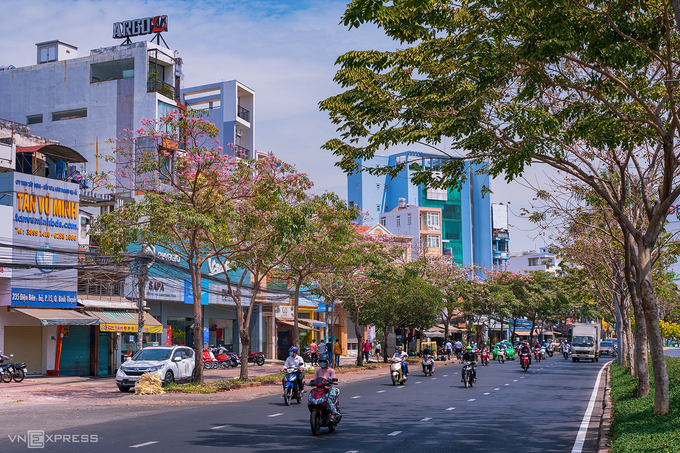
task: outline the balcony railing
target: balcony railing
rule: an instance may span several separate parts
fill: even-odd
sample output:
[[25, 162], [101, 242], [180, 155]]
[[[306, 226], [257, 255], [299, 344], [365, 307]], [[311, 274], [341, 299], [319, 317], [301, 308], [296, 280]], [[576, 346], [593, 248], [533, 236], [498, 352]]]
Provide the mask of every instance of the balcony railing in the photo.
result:
[[244, 158], [250, 157], [250, 150], [239, 145], [232, 145], [233, 152], [235, 156], [240, 157], [246, 157]]
[[174, 87], [171, 85], [155, 78], [152, 73], [149, 78], [147, 86], [147, 92], [156, 92], [161, 94], [165, 96], [170, 99], [174, 99]]
[[250, 122], [250, 111], [239, 105], [237, 107], [237, 116], [244, 120], [248, 122]]

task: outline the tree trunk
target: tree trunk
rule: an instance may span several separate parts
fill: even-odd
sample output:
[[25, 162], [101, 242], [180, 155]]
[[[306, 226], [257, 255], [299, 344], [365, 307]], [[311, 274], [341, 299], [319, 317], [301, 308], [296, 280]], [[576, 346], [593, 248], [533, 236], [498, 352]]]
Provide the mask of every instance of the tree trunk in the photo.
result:
[[363, 330], [359, 323], [359, 309], [358, 304], [356, 300], [354, 300], [354, 322], [355, 334], [357, 338], [358, 347], [357, 356], [357, 360], [356, 362], [357, 366], [363, 366]]
[[646, 397], [650, 392], [648, 363], [646, 343], [647, 343], [647, 334], [646, 323], [643, 310], [639, 301], [633, 302], [635, 323], [634, 342], [634, 363], [635, 365], [634, 372], [637, 382], [636, 397]]
[[624, 336], [625, 334], [626, 346], [625, 352], [627, 359], [628, 365], [631, 374], [634, 374], [635, 364], [635, 360], [633, 352], [633, 335], [631, 327], [630, 319], [628, 315], [623, 317], [624, 321], [625, 329]]
[[[261, 277], [255, 279], [255, 283], [253, 284], [250, 303], [245, 312], [245, 316], [239, 316], [239, 334], [242, 348], [241, 351], [241, 368], [239, 378], [246, 380], [249, 378], [248, 373], [248, 358], [251, 351], [250, 345], [251, 341], [250, 334], [250, 328], [252, 311], [259, 292], [259, 288]], [[238, 299], [241, 300], [241, 292], [239, 287], [238, 292]], [[243, 313], [242, 306], [240, 303], [241, 307], [240, 313]], [[239, 311], [237, 306], [237, 308], [237, 314]]]
[[302, 355], [302, 351], [300, 349], [299, 326], [298, 315], [299, 299], [300, 287], [302, 282], [302, 278], [296, 278], [295, 285], [295, 292], [293, 304], [294, 314], [294, 320], [292, 333], [293, 339], [293, 343], [299, 350], [300, 355]]
[[445, 340], [444, 338], [445, 343], [449, 341], [450, 321], [450, 315], [447, 309], [447, 313], [444, 320]]
[[622, 352], [625, 351], [626, 340], [624, 337], [624, 331], [625, 331], [623, 323], [622, 309], [623, 297], [620, 293], [621, 286], [615, 283], [613, 290], [614, 298], [613, 302], [615, 314], [616, 330], [616, 334], [619, 350], [617, 361], [618, 365], [623, 366], [627, 366], [626, 359], [626, 355]]
[[655, 390], [655, 397], [654, 412], [660, 415], [666, 415], [669, 411], [669, 382], [663, 348], [663, 338], [661, 334], [658, 313], [658, 307], [652, 283], [652, 271], [651, 248], [644, 248], [640, 247], [638, 254], [638, 265], [640, 268], [640, 291], [647, 330], [647, 336], [649, 343], [653, 370]]
[[204, 343], [203, 336], [201, 295], [201, 278], [200, 265], [190, 264], [190, 271], [192, 280], [193, 300], [194, 324], [194, 343], [195, 365], [193, 380], [196, 383], [203, 383], [203, 347]]
[[382, 351], [383, 357], [383, 362], [386, 363], [388, 362], [387, 348], [388, 342], [388, 338], [387, 340], [389, 327], [390, 326], [387, 325], [383, 326], [383, 347], [381, 353]]

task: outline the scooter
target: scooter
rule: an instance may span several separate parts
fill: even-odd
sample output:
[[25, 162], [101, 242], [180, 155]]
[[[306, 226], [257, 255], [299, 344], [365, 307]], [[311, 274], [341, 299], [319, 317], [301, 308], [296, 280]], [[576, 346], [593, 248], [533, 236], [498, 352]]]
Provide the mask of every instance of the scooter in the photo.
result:
[[390, 373], [393, 385], [402, 384], [402, 385], [408, 380], [408, 376], [403, 373], [402, 365], [402, 361], [395, 357], [392, 360], [390, 367]]
[[535, 349], [534, 353], [536, 361], [539, 362], [541, 361], [541, 354], [540, 349], [536, 350]]
[[292, 400], [292, 399], [296, 399], [298, 403], [301, 403], [303, 389], [300, 389], [297, 377], [297, 373], [300, 369], [296, 367], [290, 367], [285, 369], [285, 375], [282, 382], [284, 388], [284, 392], [283, 396], [285, 405], [289, 406]]
[[529, 356], [527, 353], [523, 353], [522, 355], [521, 353], [520, 364], [521, 366], [525, 372], [528, 371], [529, 365], [530, 367], [529, 360]]
[[541, 346], [540, 352], [541, 356], [541, 360], [547, 359], [547, 355], [545, 346]]
[[218, 362], [213, 353], [210, 349], [204, 349], [203, 352], [203, 365], [204, 369], [215, 369], [219, 366]]
[[554, 351], [554, 343], [553, 345], [552, 343], [547, 346], [547, 353], [549, 357], [553, 357]]
[[472, 362], [464, 361], [462, 371], [462, 380], [464, 384], [465, 388], [473, 387], [477, 377], [473, 377], [473, 373]]
[[259, 366], [260, 366], [264, 365], [265, 361], [265, 357], [264, 352], [251, 352], [248, 357], [248, 362], [251, 363], [255, 363]]
[[501, 364], [505, 362], [505, 350], [499, 349], [497, 352], [497, 357], [496, 357], [500, 365]]
[[9, 359], [15, 357], [11, 353], [10, 356], [5, 356], [0, 349], [0, 381], [7, 383], [11, 382], [14, 376], [14, 368], [12, 363], [3, 363], [5, 358]]
[[423, 357], [422, 362], [421, 361], [423, 371], [426, 377], [427, 376], [431, 376], [434, 372], [435, 366], [435, 362], [433, 356], [428, 354]]
[[11, 366], [13, 370], [13, 377], [14, 381], [18, 383], [23, 381], [27, 373], [26, 364], [24, 363], [13, 363], [15, 364], [11, 364]]
[[329, 431], [333, 432], [341, 419], [340, 413], [331, 422], [331, 417], [332, 413], [328, 405], [328, 401], [330, 397], [330, 386], [337, 384], [337, 379], [327, 379], [319, 377], [315, 380], [310, 382], [310, 386], [315, 387], [311, 391], [308, 398], [308, 408], [310, 412], [310, 422], [312, 434], [316, 436], [320, 433], [320, 427], [328, 427]]
[[570, 353], [569, 348], [567, 347], [563, 347], [563, 356], [565, 360], [568, 360]]
[[482, 364], [486, 366], [487, 365], [489, 364], [489, 353], [486, 349], [482, 351], [481, 356], [481, 360]]
[[216, 359], [219, 367], [224, 368], [228, 368], [231, 366], [231, 362], [230, 357], [226, 349], [222, 347], [218, 347], [216, 348], [212, 348], [211, 351]]

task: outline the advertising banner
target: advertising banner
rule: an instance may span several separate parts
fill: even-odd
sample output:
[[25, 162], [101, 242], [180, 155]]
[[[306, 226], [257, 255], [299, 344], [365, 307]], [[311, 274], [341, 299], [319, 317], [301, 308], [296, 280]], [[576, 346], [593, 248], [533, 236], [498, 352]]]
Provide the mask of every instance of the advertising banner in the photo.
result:
[[0, 174], [0, 192], [11, 196], [13, 209], [10, 219], [12, 231], [12, 264], [26, 267], [12, 269], [12, 283], [11, 306], [22, 306], [58, 308], [75, 308], [77, 296], [77, 280], [79, 213], [79, 184], [20, 173], [13, 173]]

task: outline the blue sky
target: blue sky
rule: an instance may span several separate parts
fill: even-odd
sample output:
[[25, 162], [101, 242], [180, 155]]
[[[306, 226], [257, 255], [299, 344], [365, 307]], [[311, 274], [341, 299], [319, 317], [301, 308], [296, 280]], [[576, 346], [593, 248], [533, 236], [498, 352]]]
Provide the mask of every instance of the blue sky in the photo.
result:
[[[369, 26], [349, 31], [339, 23], [348, 0], [280, 1], [115, 1], [67, 0], [33, 1], [2, 0], [3, 25], [0, 29], [0, 65], [29, 66], [36, 61], [35, 43], [56, 39], [78, 46], [80, 55], [87, 55], [91, 49], [119, 44], [111, 36], [113, 22], [163, 14], [168, 15], [169, 31], [163, 36], [170, 47], [177, 50], [184, 61], [184, 85], [189, 86], [236, 79], [255, 90], [255, 144], [257, 149], [271, 152], [310, 175], [315, 184], [315, 192], [334, 191], [346, 198], [346, 177], [334, 164], [334, 156], [318, 148], [336, 134], [326, 114], [318, 111], [318, 102], [340, 91], [332, 81], [336, 68], [333, 64], [339, 55], [349, 50], [370, 49], [391, 49], [396, 46], [376, 29]], [[497, 180], [492, 183], [492, 202], [511, 202], [510, 223], [518, 227], [511, 230], [511, 251], [519, 251], [542, 246], [544, 242], [527, 222], [518, 217], [521, 206], [530, 208], [533, 191]], [[546, 179], [540, 169], [531, 169], [529, 179], [540, 181]]]

